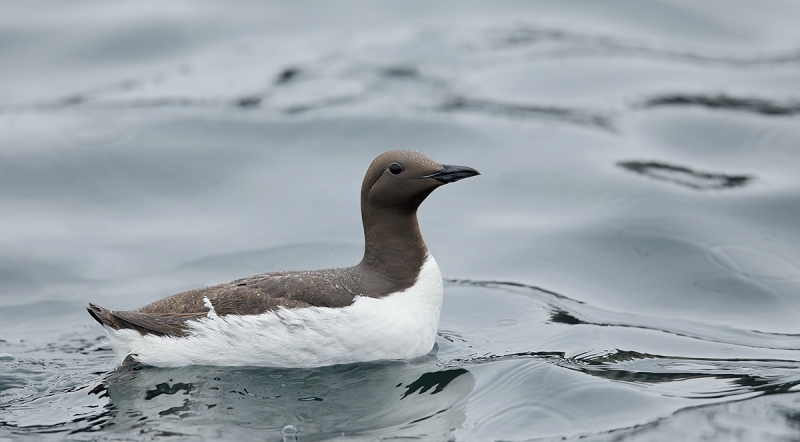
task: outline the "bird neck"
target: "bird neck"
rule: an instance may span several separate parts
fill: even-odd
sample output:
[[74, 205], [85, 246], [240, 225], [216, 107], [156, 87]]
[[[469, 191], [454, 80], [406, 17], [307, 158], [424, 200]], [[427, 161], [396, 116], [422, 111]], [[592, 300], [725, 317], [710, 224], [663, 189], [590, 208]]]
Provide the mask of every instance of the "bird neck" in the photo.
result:
[[366, 206], [362, 208], [362, 219], [365, 237], [365, 249], [364, 256], [359, 266], [379, 274], [384, 278], [409, 286], [415, 282], [421, 268], [427, 258], [428, 252], [420, 231], [417, 218], [416, 208], [378, 208]]

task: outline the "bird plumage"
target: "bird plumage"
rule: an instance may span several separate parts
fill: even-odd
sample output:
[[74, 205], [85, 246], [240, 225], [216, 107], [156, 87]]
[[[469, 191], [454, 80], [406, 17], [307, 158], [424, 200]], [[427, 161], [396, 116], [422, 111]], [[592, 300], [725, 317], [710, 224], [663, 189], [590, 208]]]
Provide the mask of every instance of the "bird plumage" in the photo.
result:
[[260, 274], [226, 283], [176, 294], [131, 311], [116, 311], [89, 304], [88, 311], [93, 318], [103, 325], [112, 347], [121, 359], [131, 356], [151, 365], [184, 365], [193, 364], [240, 365], [308, 366], [382, 359], [418, 357], [433, 346], [442, 298], [441, 275], [421, 236], [416, 215], [417, 208], [436, 187], [478, 174], [476, 170], [461, 166], [444, 166], [414, 151], [389, 151], [377, 157], [368, 168], [361, 188], [361, 207], [365, 238], [365, 252], [362, 261], [353, 267], [307, 271], [284, 271]]

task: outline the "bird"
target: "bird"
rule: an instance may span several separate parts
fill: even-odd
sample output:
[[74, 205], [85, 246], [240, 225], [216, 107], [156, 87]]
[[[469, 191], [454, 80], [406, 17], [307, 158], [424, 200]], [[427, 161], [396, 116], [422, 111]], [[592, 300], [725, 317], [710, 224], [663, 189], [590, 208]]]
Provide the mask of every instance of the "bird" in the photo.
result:
[[130, 311], [111, 310], [89, 303], [88, 314], [102, 325], [108, 342], [119, 361], [159, 367], [176, 367], [193, 365], [304, 368], [384, 360], [408, 360], [427, 355], [434, 347], [443, 299], [442, 275], [421, 234], [416, 213], [420, 205], [437, 187], [481, 174], [471, 167], [439, 164], [421, 153], [410, 150], [391, 150], [376, 157], [369, 166], [361, 186], [360, 203], [365, 242], [363, 259], [355, 266], [320, 270], [269, 272], [221, 284], [179, 293]]

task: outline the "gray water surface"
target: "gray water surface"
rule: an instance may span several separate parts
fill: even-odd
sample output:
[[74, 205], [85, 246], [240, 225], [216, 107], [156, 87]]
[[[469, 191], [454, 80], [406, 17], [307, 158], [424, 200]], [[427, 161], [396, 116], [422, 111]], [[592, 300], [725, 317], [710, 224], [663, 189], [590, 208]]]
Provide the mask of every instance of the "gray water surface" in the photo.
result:
[[[800, 431], [800, 233], [800, 5], [795, 2], [602, 1], [471, 3], [458, 2], [120, 3], [87, 2], [4, 3], [0, 21], [0, 440], [284, 440], [283, 427], [294, 426], [299, 441], [338, 439], [505, 440], [798, 440]], [[388, 149], [416, 149], [441, 162], [474, 166], [483, 175], [438, 189], [418, 213], [423, 234], [445, 277], [445, 301], [436, 348], [425, 358], [300, 370], [202, 367], [171, 369], [118, 366], [97, 325], [83, 310], [88, 301], [113, 309], [132, 309], [173, 293], [268, 271], [349, 266], [360, 260], [363, 245], [358, 196], [362, 176], [373, 157]]]

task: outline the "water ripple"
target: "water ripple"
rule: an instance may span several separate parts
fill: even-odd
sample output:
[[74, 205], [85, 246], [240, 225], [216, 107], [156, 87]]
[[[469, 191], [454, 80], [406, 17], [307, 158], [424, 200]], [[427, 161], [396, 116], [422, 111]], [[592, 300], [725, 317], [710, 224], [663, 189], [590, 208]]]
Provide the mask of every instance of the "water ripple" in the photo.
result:
[[643, 103], [643, 107], [648, 108], [670, 106], [695, 106], [716, 109], [742, 111], [773, 116], [790, 116], [800, 113], [800, 103], [793, 101], [781, 102], [762, 98], [742, 97], [737, 97], [724, 94], [715, 95], [697, 94], [671, 94], [650, 98]]
[[753, 180], [753, 175], [738, 175], [697, 171], [687, 167], [652, 161], [627, 161], [617, 163], [621, 168], [661, 181], [668, 182], [695, 190], [709, 190], [726, 189], [745, 186]]
[[478, 99], [456, 96], [446, 101], [438, 108], [442, 111], [449, 112], [475, 112], [495, 116], [519, 119], [531, 118], [552, 119], [564, 122], [590, 126], [610, 131], [616, 131], [612, 119], [609, 115], [582, 109], [530, 104], [506, 103], [494, 100]]
[[[646, 386], [659, 394], [672, 395], [696, 399], [717, 399], [736, 395], [757, 393], [768, 394], [785, 393], [800, 384], [800, 361], [792, 360], [748, 359], [696, 358], [656, 355], [627, 350], [615, 350], [610, 352], [588, 353], [578, 355], [559, 362], [566, 368], [572, 369], [588, 374], [613, 380]], [[661, 384], [690, 381], [705, 378], [706, 382], [686, 383], [685, 387], [674, 384], [667, 387], [660, 387]]]
[[606, 35], [577, 32], [566, 29], [548, 28], [525, 24], [507, 28], [501, 28], [490, 31], [483, 47], [489, 50], [506, 49], [541, 49], [547, 57], [579, 56], [594, 55], [658, 58], [673, 61], [702, 65], [718, 65], [742, 68], [746, 68], [795, 63], [800, 61], [800, 48], [767, 54], [759, 53], [722, 55], [718, 53], [706, 53], [698, 51], [681, 50], [649, 44], [633, 39]]
[[550, 321], [570, 325], [591, 325], [605, 327], [618, 327], [651, 330], [705, 341], [764, 349], [800, 351], [800, 342], [795, 334], [784, 334], [754, 330], [744, 330], [722, 325], [715, 325], [683, 319], [657, 317], [616, 312], [595, 307], [561, 294], [535, 286], [513, 282], [486, 281], [458, 279], [447, 279], [446, 282], [453, 284], [502, 290], [531, 296], [547, 303], [551, 312]]

